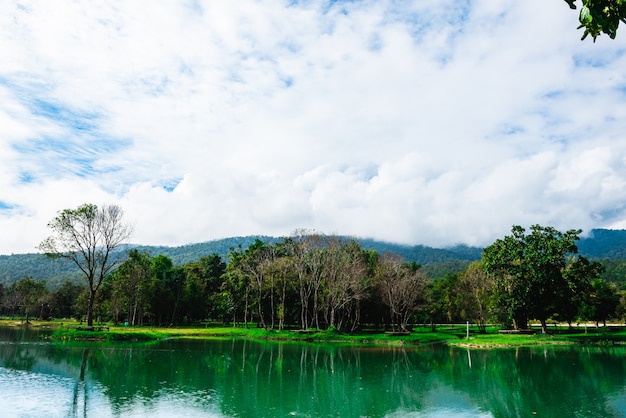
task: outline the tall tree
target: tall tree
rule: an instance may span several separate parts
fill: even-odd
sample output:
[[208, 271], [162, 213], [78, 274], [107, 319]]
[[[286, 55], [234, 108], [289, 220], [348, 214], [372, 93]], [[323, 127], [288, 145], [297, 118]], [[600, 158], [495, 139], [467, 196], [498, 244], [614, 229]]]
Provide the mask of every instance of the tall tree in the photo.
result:
[[128, 257], [111, 276], [112, 296], [123, 304], [126, 309], [126, 319], [131, 325], [142, 324], [145, 307], [147, 300], [147, 291], [152, 272], [151, 269], [151, 258], [147, 252], [141, 252], [136, 249], [131, 249], [128, 253]]
[[96, 295], [104, 279], [120, 260], [114, 252], [131, 234], [132, 228], [123, 222], [123, 211], [118, 205], [106, 205], [99, 207], [94, 204], [84, 204], [75, 209], [64, 209], [47, 225], [54, 232], [39, 245], [39, 249], [51, 258], [65, 258], [70, 260], [80, 268], [88, 285], [89, 296], [87, 307], [87, 326], [93, 326], [93, 312]]
[[252, 286], [250, 281], [250, 277], [245, 271], [246, 256], [240, 244], [237, 248], [230, 248], [228, 256], [229, 262], [227, 265], [226, 272], [223, 276], [224, 280], [221, 287], [227, 299], [225, 302], [232, 314], [233, 326], [236, 326], [238, 314], [242, 314], [244, 326], [248, 328], [248, 315], [250, 307], [250, 294]]
[[591, 285], [591, 290], [584, 299], [580, 310], [581, 316], [586, 320], [591, 320], [595, 321], [597, 327], [601, 321], [605, 325], [608, 318], [615, 315], [619, 302], [619, 296], [615, 290], [615, 286], [600, 279], [595, 279]]
[[285, 325], [285, 321], [287, 317], [287, 293], [295, 288], [295, 278], [296, 274], [290, 254], [293, 249], [293, 241], [287, 238], [285, 241], [276, 245], [276, 255], [270, 267], [272, 276], [276, 281], [276, 285], [278, 289], [278, 303], [276, 311], [277, 317], [279, 322], [278, 326], [279, 330], [283, 330]]
[[493, 278], [486, 274], [480, 261], [475, 261], [469, 265], [467, 269], [459, 274], [458, 284], [457, 285], [458, 293], [462, 295], [462, 299], [461, 304], [465, 319], [473, 319], [478, 325], [480, 332], [486, 332], [486, 325], [489, 314], [489, 310], [493, 288]]
[[392, 255], [384, 255], [382, 260], [378, 265], [375, 278], [376, 283], [376, 287], [381, 296], [383, 303], [388, 306], [393, 330], [395, 331], [397, 326], [399, 330], [406, 332], [409, 320], [418, 307], [424, 295], [426, 278], [417, 264], [407, 264], [403, 259], [398, 256]]
[[161, 254], [151, 259], [151, 266], [152, 278], [150, 288], [150, 295], [149, 302], [150, 310], [156, 324], [161, 325], [165, 324], [171, 317], [172, 308], [174, 304], [174, 297], [171, 289], [173, 269], [174, 269], [172, 260], [166, 256]]
[[359, 319], [358, 303], [366, 297], [369, 285], [367, 274], [367, 260], [360, 245], [354, 240], [344, 243], [335, 238], [330, 240], [326, 249], [325, 266], [323, 271], [324, 289], [322, 296], [322, 302], [328, 326], [342, 330], [345, 321], [352, 318], [352, 330], [357, 327]]
[[[583, 288], [582, 283], [591, 279], [590, 275], [596, 274], [597, 270], [584, 267], [590, 263], [583, 257], [577, 255], [578, 250], [575, 244], [582, 230], [570, 230], [563, 233], [552, 227], [543, 227], [535, 224], [528, 235], [521, 226], [513, 226], [511, 235], [498, 240], [483, 251], [483, 261], [486, 271], [494, 277], [496, 300], [498, 305], [507, 317], [511, 319], [516, 330], [526, 328], [529, 317], [541, 321], [543, 333], [547, 332], [546, 319], [552, 315], [559, 313], [565, 298], [571, 300], [578, 289]], [[577, 272], [573, 274], [568, 271]]]
[[311, 327], [320, 328], [319, 321], [319, 307], [325, 261], [327, 240], [325, 236], [310, 231], [300, 230], [294, 238], [296, 244], [293, 256], [295, 269], [298, 277], [300, 301], [301, 307], [301, 323], [303, 330]]
[[188, 317], [194, 319], [207, 319], [212, 312], [214, 317], [219, 316], [219, 309], [213, 305], [220, 302], [214, 298], [218, 294], [222, 281], [222, 275], [225, 273], [226, 265], [218, 254], [214, 253], [209, 256], [203, 256], [198, 261], [186, 264], [184, 268], [187, 278], [185, 289], [184, 302], [187, 312]]

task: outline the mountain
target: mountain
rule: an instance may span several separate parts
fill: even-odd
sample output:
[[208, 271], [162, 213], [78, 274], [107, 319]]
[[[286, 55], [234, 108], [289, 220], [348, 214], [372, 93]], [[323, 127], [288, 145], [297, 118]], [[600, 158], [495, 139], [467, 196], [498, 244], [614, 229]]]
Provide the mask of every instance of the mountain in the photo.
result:
[[580, 240], [577, 245], [580, 253], [588, 258], [597, 259], [607, 259], [611, 260], [622, 259], [626, 259], [626, 230], [595, 229], [590, 232], [589, 236]]
[[[355, 239], [366, 249], [371, 249], [381, 253], [397, 253], [409, 261], [421, 264], [430, 277], [439, 277], [465, 269], [470, 262], [481, 258], [482, 248], [461, 245], [445, 248], [434, 248], [421, 245], [410, 246], [359, 238]], [[68, 279], [77, 281], [82, 277], [76, 266], [65, 260], [51, 260], [40, 254], [17, 254], [15, 255], [0, 255], [0, 284], [8, 284], [29, 276], [37, 280], [46, 280], [52, 289]], [[216, 253], [225, 258], [231, 248], [246, 248], [257, 239], [272, 245], [283, 238], [264, 236], [248, 236], [246, 237], [234, 237], [174, 247], [160, 246], [127, 245], [124, 250], [132, 248], [148, 252], [151, 256], [164, 255], [170, 257], [175, 265], [181, 265], [196, 261], [204, 256]], [[626, 230], [618, 230], [596, 229], [578, 242], [579, 253], [593, 259], [626, 259]]]

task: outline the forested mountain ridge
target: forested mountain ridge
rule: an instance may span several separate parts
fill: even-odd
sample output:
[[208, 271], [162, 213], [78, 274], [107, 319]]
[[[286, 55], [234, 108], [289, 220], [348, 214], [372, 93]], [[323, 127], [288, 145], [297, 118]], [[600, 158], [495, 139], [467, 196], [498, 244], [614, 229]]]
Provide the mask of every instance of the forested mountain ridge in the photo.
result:
[[[354, 238], [365, 249], [371, 249], [381, 253], [397, 253], [408, 261], [421, 264], [431, 277], [437, 277], [465, 269], [470, 262], [481, 258], [482, 248], [461, 245], [445, 248], [434, 248], [421, 245], [409, 246], [367, 239]], [[53, 288], [68, 279], [72, 280], [81, 278], [81, 273], [73, 264], [63, 260], [51, 260], [40, 254], [30, 253], [28, 254], [0, 255], [0, 284], [9, 284], [26, 277], [31, 277], [36, 280], [45, 280]], [[204, 256], [216, 253], [226, 260], [229, 250], [241, 246], [244, 250], [257, 239], [271, 245], [282, 240], [283, 238], [264, 236], [247, 236], [245, 237], [234, 237], [174, 247], [160, 246], [126, 245], [124, 250], [135, 248], [152, 256], [164, 255], [170, 258], [176, 266], [197, 261]], [[579, 252], [590, 258], [616, 260], [626, 259], [626, 230], [612, 230], [599, 229], [591, 231], [588, 237], [581, 239], [578, 243]]]
[[589, 236], [580, 240], [577, 245], [580, 253], [588, 258], [597, 259], [607, 259], [611, 260], [622, 259], [626, 260], [626, 230], [595, 229], [590, 232]]

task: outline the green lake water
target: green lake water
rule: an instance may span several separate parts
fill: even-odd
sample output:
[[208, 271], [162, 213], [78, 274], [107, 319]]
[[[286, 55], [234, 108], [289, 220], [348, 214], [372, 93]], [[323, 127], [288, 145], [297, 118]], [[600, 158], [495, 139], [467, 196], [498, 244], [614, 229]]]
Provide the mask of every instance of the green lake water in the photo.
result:
[[116, 344], [51, 342], [35, 331], [0, 328], [0, 417], [370, 417], [626, 417], [626, 347], [543, 347], [508, 349], [474, 350], [440, 346], [423, 348], [399, 347], [378, 348], [268, 342], [263, 343], [240, 340], [172, 340], [163, 342]]

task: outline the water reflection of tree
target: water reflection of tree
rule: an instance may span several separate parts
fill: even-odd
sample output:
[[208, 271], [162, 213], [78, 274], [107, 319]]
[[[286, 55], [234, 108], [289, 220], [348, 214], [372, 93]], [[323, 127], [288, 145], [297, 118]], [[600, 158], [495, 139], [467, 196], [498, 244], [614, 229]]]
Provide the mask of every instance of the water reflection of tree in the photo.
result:
[[74, 416], [88, 412], [87, 383], [96, 382], [110, 402], [114, 413], [121, 416], [136, 404], [144, 405], [148, 414], [151, 402], [165, 395], [188, 396], [189, 406], [204, 410], [221, 410], [225, 416], [257, 416], [261, 410], [267, 415], [350, 416], [384, 417], [395, 411], [423, 411], [429, 404], [431, 395], [441, 389], [462, 392], [479, 410], [491, 413], [495, 417], [536, 416], [620, 416], [610, 408], [607, 398], [625, 386], [626, 361], [623, 348], [560, 348], [471, 351], [471, 368], [467, 350], [438, 347], [414, 349], [405, 347], [361, 348], [299, 344], [260, 343], [248, 341], [217, 340], [188, 342], [175, 341], [149, 345], [117, 345], [113, 347], [100, 344], [68, 344], [8, 345], [0, 351], [0, 359], [5, 366], [31, 371], [37, 362], [47, 362], [77, 379], [72, 406]]
[[385, 349], [387, 355], [382, 356], [379, 349], [366, 351], [359, 349], [314, 345], [267, 344], [259, 349], [247, 350], [245, 343], [239, 347], [240, 351], [233, 351], [234, 356], [241, 355], [242, 366], [235, 379], [231, 373], [223, 377], [220, 393], [231, 394], [223, 400], [225, 415], [252, 416], [257, 411], [268, 411], [277, 416], [293, 414], [301, 414], [313, 416], [385, 416], [389, 411], [404, 405], [411, 405], [418, 408], [433, 381], [420, 371], [424, 366], [415, 366], [415, 360], [408, 358], [406, 351], [401, 348]]
[[82, 394], [83, 401], [82, 406], [83, 416], [86, 417], [88, 416], [88, 406], [87, 385], [85, 381], [85, 374], [87, 366], [87, 361], [89, 357], [89, 349], [85, 348], [82, 351], [82, 357], [79, 376], [75, 383], [71, 404], [72, 408], [70, 416], [75, 417], [79, 416], [80, 409], [79, 406], [79, 400]]
[[564, 416], [573, 416], [616, 417], [622, 414], [613, 410], [608, 402], [608, 397], [615, 388], [621, 388], [625, 385], [626, 367], [623, 357], [615, 357], [609, 349], [593, 348], [589, 349], [552, 347], [539, 349], [531, 348], [519, 348], [515, 350], [489, 350], [472, 352], [472, 368], [468, 367], [467, 354], [462, 350], [450, 350], [449, 365], [441, 374], [445, 382], [454, 388], [468, 393], [473, 401], [483, 410], [491, 412], [494, 417], [545, 416], [559, 417]]

